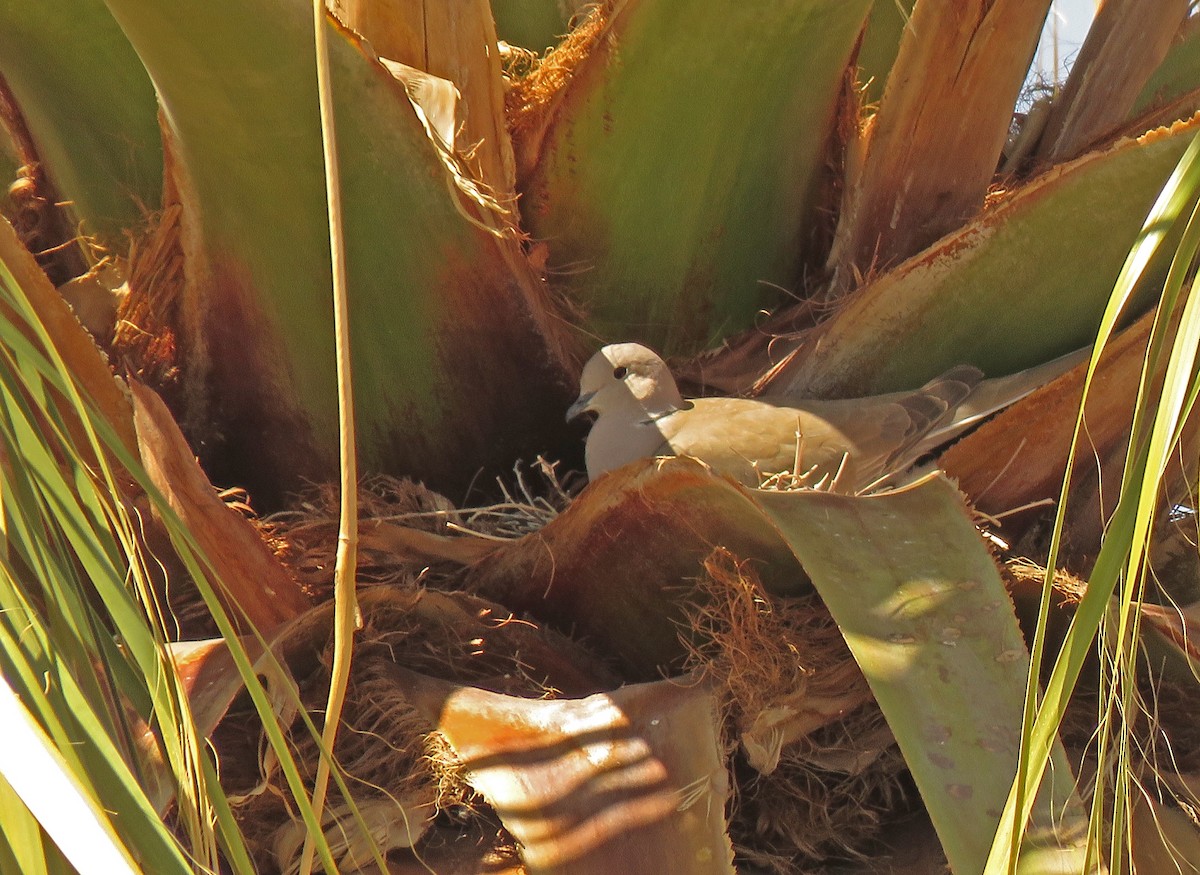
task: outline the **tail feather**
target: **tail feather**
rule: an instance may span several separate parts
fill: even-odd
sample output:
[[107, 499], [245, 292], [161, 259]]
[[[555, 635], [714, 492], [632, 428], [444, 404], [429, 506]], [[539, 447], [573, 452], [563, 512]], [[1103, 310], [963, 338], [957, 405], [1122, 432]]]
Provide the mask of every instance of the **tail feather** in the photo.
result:
[[939, 447], [952, 441], [983, 420], [1015, 403], [1085, 361], [1090, 354], [1090, 348], [1085, 347], [1045, 363], [1008, 376], [982, 380], [982, 372], [971, 366], [957, 366], [917, 391], [923, 392], [952, 376], [951, 383], [962, 381], [966, 371], [978, 375], [969, 391], [950, 407], [948, 414], [942, 421], [934, 423], [909, 449], [906, 460], [910, 464]]

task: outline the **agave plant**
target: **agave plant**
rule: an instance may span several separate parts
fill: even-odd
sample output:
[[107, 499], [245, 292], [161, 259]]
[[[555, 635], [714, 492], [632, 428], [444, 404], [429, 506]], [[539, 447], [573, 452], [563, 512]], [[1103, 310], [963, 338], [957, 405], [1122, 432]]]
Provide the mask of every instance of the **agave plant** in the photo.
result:
[[[490, 853], [532, 872], [730, 872], [735, 865], [854, 868], [863, 855], [932, 853], [956, 872], [1154, 870], [1196, 846], [1193, 749], [1162, 702], [1195, 702], [1194, 615], [1170, 606], [1196, 599], [1176, 533], [1195, 513], [1194, 318], [1185, 283], [1195, 251], [1200, 37], [1187, 0], [1104, 3], [1066, 82], [1016, 114], [1049, 4], [785, 0], [733, 6], [697, 0], [609, 0], [605, 3], [341, 0], [317, 17], [301, 0], [0, 2], [0, 100], [15, 182], [4, 229], [4, 676], [22, 736], [94, 815], [97, 842], [128, 868], [284, 871], [414, 865], [465, 872]], [[638, 340], [664, 352], [693, 392], [835, 399], [914, 388], [957, 364], [977, 365], [1002, 395], [1007, 377], [1093, 343], [1110, 343], [1006, 410], [938, 456], [941, 473], [875, 496], [742, 488], [689, 460], [629, 466], [576, 491], [557, 484], [580, 459], [581, 434], [562, 423], [584, 359], [603, 341]], [[4, 865], [32, 871], [88, 861], [14, 766], [0, 759]], [[364, 486], [357, 520], [360, 630], [345, 586], [333, 593], [338, 514], [322, 485], [348, 475], [342, 352], [353, 376], [353, 447]], [[1002, 549], [1043, 561], [1037, 584], [995, 561], [980, 528]], [[273, 517], [253, 524], [209, 485], [236, 486]], [[345, 255], [346, 344], [333, 331], [339, 249]], [[336, 178], [342, 220], [331, 255], [327, 181]], [[1155, 692], [1160, 711], [1138, 729], [1135, 705]], [[1145, 658], [1136, 643], [1142, 618], [1155, 632]], [[1070, 698], [1095, 653], [1095, 681]], [[1094, 576], [1081, 598], [1066, 573]]]

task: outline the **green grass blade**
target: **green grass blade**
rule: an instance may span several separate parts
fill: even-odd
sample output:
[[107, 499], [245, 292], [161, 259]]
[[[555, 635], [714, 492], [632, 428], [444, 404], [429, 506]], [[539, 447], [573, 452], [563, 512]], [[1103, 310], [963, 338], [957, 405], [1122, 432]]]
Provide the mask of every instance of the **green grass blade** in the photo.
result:
[[4, 777], [0, 773], [0, 822], [4, 823], [4, 830], [0, 832], [0, 872], [19, 872], [25, 875], [48, 875], [52, 870], [55, 851], [46, 845], [38, 822]]
[[1182, 28], [1179, 36], [1158, 68], [1152, 75], [1138, 97], [1130, 114], [1131, 119], [1155, 107], [1167, 105], [1189, 93], [1194, 93], [1200, 82], [1200, 22], [1193, 16]]
[[52, 637], [31, 607], [20, 603], [15, 582], [5, 574], [5, 585], [0, 587], [0, 603], [4, 608], [4, 624], [0, 628], [0, 666], [6, 679], [53, 742], [62, 761], [70, 768], [75, 780], [88, 791], [103, 810], [121, 812], [120, 821], [114, 825], [132, 855], [155, 871], [166, 873], [192, 871], [192, 866], [146, 797], [139, 780], [131, 772], [124, 755], [113, 743], [108, 729], [96, 713], [93, 705], [58, 660]]
[[[210, 842], [210, 814], [192, 812], [188, 801], [207, 810], [220, 787], [206, 784], [207, 771], [201, 769], [203, 754], [198, 746], [187, 703], [163, 647], [163, 630], [149, 627], [142, 605], [148, 605], [149, 586], [140, 583], [137, 596], [126, 589], [127, 575], [141, 576], [137, 547], [129, 522], [112, 502], [116, 491], [106, 460], [109, 456], [143, 488], [166, 526], [179, 555], [229, 645], [306, 824], [319, 835], [303, 783], [266, 694], [234, 626], [217, 597], [212, 583], [216, 578], [197, 545], [109, 424], [95, 414], [82, 396], [42, 326], [5, 267], [0, 264], [0, 287], [9, 294], [6, 303], [21, 317], [22, 331], [14, 323], [0, 320], [0, 363], [7, 360], [13, 367], [0, 369], [0, 383], [10, 388], [0, 409], [9, 411], [13, 424], [0, 437], [19, 431], [24, 440], [9, 443], [9, 456], [17, 459], [28, 453], [35, 462], [14, 467], [28, 504], [11, 509], [22, 537], [17, 544], [41, 563], [40, 580], [75, 580], [73, 560], [42, 548], [38, 530], [45, 518], [61, 522], [66, 528], [57, 535], [76, 555], [116, 628], [121, 629], [121, 643], [141, 686], [130, 691], [130, 700], [150, 698], [144, 716], [155, 714], [176, 793], [181, 794], [180, 812], [191, 817], [190, 832], [197, 842]], [[46, 418], [51, 427], [44, 433], [37, 431], [36, 418], [20, 392], [24, 385], [10, 376], [22, 372], [33, 381], [34, 395], [48, 400], [47, 387], [71, 400], [88, 425], [86, 443], [97, 450], [107, 485], [94, 492], [107, 520], [118, 528], [88, 531], [88, 517], [46, 446], [56, 446], [77, 471], [90, 465], [52, 414]], [[247, 859], [232, 820], [225, 818], [220, 835], [237, 844], [228, 851], [234, 859]], [[331, 871], [334, 863], [323, 835], [317, 842], [324, 863]], [[41, 712], [44, 719], [53, 719], [55, 706], [48, 702]], [[133, 564], [126, 568], [113, 559], [124, 552]], [[129, 802], [135, 811], [145, 800], [140, 791]], [[43, 499], [56, 502], [48, 513], [41, 503]], [[11, 496], [19, 491], [7, 484], [2, 493]], [[69, 735], [60, 732], [60, 744], [70, 744]], [[43, 341], [39, 346], [28, 339], [29, 333]], [[351, 795], [337, 775], [344, 796]], [[160, 871], [174, 871], [163, 861]], [[76, 619], [79, 629], [90, 624]], [[104, 748], [106, 736], [95, 742]], [[25, 598], [25, 611], [33, 615]], [[85, 478], [90, 489], [97, 485]], [[319, 735], [309, 721], [308, 729]]]
[[75, 781], [70, 770], [57, 754], [54, 747], [5, 681], [0, 677], [0, 725], [6, 742], [0, 746], [0, 773], [35, 815], [62, 852], [81, 871], [101, 871], [115, 873], [137, 873], [138, 869], [131, 854], [117, 837], [106, 815], [95, 802], [93, 796]]
[[[1192, 372], [1182, 370], [1195, 353], [1173, 348], [1162, 398], [1174, 400], [1159, 406], [1148, 441], [1144, 436], [1146, 375], [1152, 372], [1162, 342], [1160, 333], [1169, 322], [1164, 311], [1159, 311], [1131, 432], [1130, 453], [1123, 478], [1122, 493], [1091, 575], [1088, 590], [1076, 610], [1064, 644], [1039, 703], [1037, 683], [1045, 651], [1045, 631], [1050, 599], [1050, 570], [1056, 566], [1070, 477], [1064, 480], [1050, 553], [1027, 689], [1021, 762], [985, 870], [988, 874], [1013, 871], [1024, 824], [1032, 805], [1032, 791], [1041, 781], [1051, 743], [1096, 634], [1108, 610], [1111, 597], [1123, 575], [1130, 574], [1127, 592], [1131, 591], [1144, 556], [1158, 485], [1170, 449], [1168, 437], [1174, 438], [1182, 410], [1181, 399], [1195, 392], [1184, 385]], [[1085, 384], [1084, 402], [1102, 350], [1156, 254], [1200, 190], [1200, 136], [1194, 135], [1145, 220], [1143, 229], [1123, 265], [1102, 319]], [[1182, 280], [1181, 259], [1174, 258], [1163, 297], [1165, 307], [1171, 304]], [[1194, 223], [1185, 230], [1185, 246], [1195, 247]], [[1082, 416], [1077, 422], [1073, 447], [1078, 446], [1082, 427]], [[1066, 470], [1070, 472], [1074, 457], [1074, 448]]]
[[[197, 763], [206, 755], [192, 726], [182, 691], [162, 648], [163, 633], [139, 602], [149, 591], [141, 556], [107, 460], [105, 437], [126, 452], [111, 427], [100, 425], [6, 264], [0, 270], [5, 318], [0, 323], [0, 433], [4, 457], [2, 494], [7, 550], [0, 599], [4, 604], [3, 670], [77, 779], [101, 809], [123, 812], [114, 827], [137, 859], [157, 872], [189, 872], [218, 865], [205, 799], [215, 788], [205, 788]], [[154, 728], [179, 802], [175, 824], [188, 841], [190, 859], [145, 794], [161, 768], [139, 748], [129, 705]]]

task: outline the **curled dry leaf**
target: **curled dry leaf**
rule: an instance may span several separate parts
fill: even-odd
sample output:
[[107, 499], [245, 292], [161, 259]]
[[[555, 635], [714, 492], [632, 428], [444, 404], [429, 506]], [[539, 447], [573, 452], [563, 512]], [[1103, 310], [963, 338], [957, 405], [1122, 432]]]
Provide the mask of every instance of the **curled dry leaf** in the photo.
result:
[[[383, 850], [408, 848], [422, 838], [435, 812], [469, 807], [477, 798], [460, 776], [458, 763], [446, 756], [429, 720], [419, 714], [389, 672], [399, 662], [433, 676], [462, 680], [504, 693], [529, 696], [584, 695], [619, 684], [574, 644], [475, 596], [398, 586], [369, 587], [358, 597], [365, 625], [356, 635], [356, 649], [335, 754], [371, 835]], [[263, 735], [261, 720], [245, 700], [234, 701], [242, 682], [221, 643], [199, 645], [209, 664], [186, 673], [199, 679], [192, 708], [221, 721], [210, 737], [224, 773], [232, 777], [227, 787], [237, 817], [261, 865], [288, 871], [296, 862], [303, 827], [288, 801], [290, 790]], [[303, 780], [311, 785], [319, 755], [315, 739], [297, 718], [297, 703], [319, 724], [329, 678], [332, 603], [326, 601], [279, 629], [269, 645], [285, 669], [292, 694], [277, 712]], [[332, 792], [324, 826], [349, 866], [366, 862], [367, 836], [338, 792]], [[488, 814], [464, 814], [467, 827], [486, 822]], [[264, 657], [255, 669], [269, 664]]]
[[580, 699], [537, 700], [514, 697], [432, 679], [395, 666], [390, 672], [418, 709], [444, 734], [458, 755], [469, 781], [493, 806], [508, 830], [522, 843], [522, 858], [530, 873], [658, 875], [667, 872], [689, 875], [733, 872], [731, 847], [725, 832], [724, 810], [729, 791], [714, 693], [708, 685], [689, 679], [634, 685]]
[[264, 634], [307, 610], [309, 601], [248, 520], [222, 503], [197, 461], [163, 401], [151, 390], [135, 381], [131, 383], [139, 450], [148, 475], [200, 547], [214, 574], [213, 584], [235, 623], [247, 621]]
[[693, 459], [638, 462], [595, 481], [573, 504], [540, 531], [500, 547], [474, 565], [467, 574], [466, 587], [519, 611], [530, 612], [558, 627], [571, 629], [620, 662], [629, 677], [638, 681], [657, 677], [661, 667], [680, 666], [684, 652], [678, 636], [686, 621], [682, 605], [703, 570], [702, 562], [718, 545], [756, 565], [771, 592], [799, 592], [805, 588], [803, 573], [784, 540], [756, 508], [746, 491], [729, 480], [715, 476]]
[[[361, 825], [353, 816], [348, 806], [341, 805], [324, 809], [322, 825], [325, 837], [341, 872], [376, 871], [373, 852], [375, 848], [388, 850], [414, 847], [430, 826], [434, 811], [428, 804], [404, 805], [394, 799], [367, 799], [357, 805]], [[284, 872], [293, 875], [298, 872], [301, 852], [308, 830], [301, 821], [287, 821], [278, 828], [272, 837], [272, 852]]]

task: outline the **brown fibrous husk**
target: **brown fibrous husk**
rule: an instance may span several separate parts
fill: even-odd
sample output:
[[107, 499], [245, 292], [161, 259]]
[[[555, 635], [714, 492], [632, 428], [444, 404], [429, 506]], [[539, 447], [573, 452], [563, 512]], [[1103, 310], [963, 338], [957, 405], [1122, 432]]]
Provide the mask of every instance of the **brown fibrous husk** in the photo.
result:
[[[823, 870], [821, 866], [837, 860], [866, 860], [882, 827], [913, 806], [913, 799], [904, 780], [906, 764], [894, 743], [881, 752], [870, 768], [854, 775], [815, 766], [804, 744], [783, 749], [777, 770], [768, 775], [739, 773], [738, 790], [730, 823], [730, 833], [740, 858], [781, 875]], [[823, 751], [836, 751], [840, 745], [853, 746], [856, 733], [884, 721], [876, 706], [865, 707], [838, 726], [814, 733], [810, 745]]]
[[131, 241], [128, 259], [128, 294], [120, 300], [111, 354], [129, 372], [164, 396], [170, 406], [177, 407], [179, 386], [179, 309], [184, 287], [184, 257], [180, 237], [182, 208], [177, 204], [172, 204], [147, 218], [147, 229]]
[[[426, 818], [451, 817], [460, 823], [479, 820], [475, 830], [501, 836], [493, 814], [468, 785], [449, 746], [412, 707], [385, 666], [395, 663], [425, 674], [513, 695], [541, 697], [557, 694], [561, 685], [578, 695], [579, 678], [566, 671], [567, 681], [559, 683], [563, 668], [552, 659], [541, 665], [537, 659], [548, 654], [577, 653], [574, 645], [525, 621], [517, 621], [497, 606], [463, 593], [443, 593], [396, 586], [369, 589], [360, 596], [364, 625], [358, 633], [335, 755], [358, 806], [394, 800], [398, 819], [423, 811]], [[212, 739], [220, 759], [227, 764], [238, 757], [259, 756], [260, 784], [256, 787], [229, 788], [237, 794], [236, 814], [265, 871], [285, 870], [292, 861], [270, 858], [274, 835], [298, 820], [285, 781], [258, 730], [253, 707], [245, 703], [233, 709]], [[332, 648], [329, 618], [317, 614], [290, 640], [280, 644], [296, 680], [303, 706], [319, 726], [329, 682]], [[318, 760], [317, 742], [299, 719], [289, 729], [289, 744], [306, 783], [311, 786]], [[328, 808], [345, 816], [346, 806], [336, 787], [331, 785]], [[252, 774], [255, 770], [244, 762], [230, 770], [232, 774]], [[598, 688], [613, 682], [604, 677], [589, 684]], [[251, 753], [246, 737], [254, 737], [258, 748]], [[587, 657], [578, 654], [578, 666], [587, 665]]]
[[509, 68], [506, 80], [505, 113], [509, 132], [513, 140], [519, 178], [523, 178], [534, 166], [542, 135], [552, 119], [555, 107], [580, 66], [606, 31], [613, 6], [611, 0], [581, 11], [566, 38], [543, 57], [534, 59], [522, 53]]
[[[716, 678], [725, 691], [726, 725], [730, 749], [741, 746], [765, 712], [795, 713], [805, 734], [792, 738], [783, 726], [784, 739], [767, 774], [755, 769], [744, 754], [734, 758], [738, 787], [730, 817], [730, 833], [740, 857], [782, 873], [826, 859], [860, 857], [870, 845], [886, 813], [907, 802], [903, 790], [904, 763], [833, 618], [815, 592], [795, 599], [769, 596], [749, 566], [723, 549], [716, 549], [705, 562], [706, 578], [700, 581], [701, 597], [690, 607], [689, 666]], [[804, 710], [805, 702], [845, 702], [845, 709], [834, 709], [823, 722]]]
[[[297, 497], [290, 510], [274, 514], [262, 522], [264, 533], [280, 558], [313, 596], [319, 599], [332, 597], [340, 510], [337, 484], [314, 484]], [[357, 497], [360, 523], [378, 519], [397, 519], [407, 527], [430, 532], [443, 532], [449, 519], [456, 518], [456, 511], [449, 500], [411, 480], [378, 475], [365, 479], [360, 485]], [[359, 586], [407, 584], [422, 576], [425, 565], [402, 557], [379, 555], [360, 546], [356, 573]]]
[[[476, 596], [456, 591], [457, 563], [437, 564], [368, 547], [359, 550], [359, 598], [364, 624], [357, 636], [335, 755], [359, 806], [395, 799], [396, 819], [421, 811], [426, 819], [413, 826], [434, 855], [449, 834], [473, 835], [492, 859], [514, 861], [517, 847], [485, 802], [471, 790], [448, 743], [412, 707], [385, 667], [391, 662], [430, 676], [519, 696], [584, 695], [620, 684], [577, 644]], [[263, 536], [315, 600], [325, 604], [282, 646], [300, 692], [302, 704], [319, 727], [329, 683], [332, 649], [330, 613], [339, 518], [338, 491], [333, 485], [315, 485], [296, 498], [292, 510], [257, 521]], [[542, 526], [568, 499], [548, 466], [540, 472], [547, 482], [531, 488], [517, 471], [516, 499], [502, 488], [507, 501], [485, 508], [458, 510], [445, 498], [412, 481], [378, 475], [361, 483], [358, 496], [362, 531], [380, 521], [442, 536], [504, 538]], [[244, 702], [220, 726], [213, 742], [223, 760], [252, 757], [259, 760], [230, 770], [238, 774], [262, 773], [258, 787], [245, 789], [234, 810], [264, 871], [285, 870], [296, 860], [274, 858], [275, 852], [298, 853], [295, 844], [278, 840], [299, 821], [282, 775], [259, 732], [253, 708]], [[307, 785], [311, 786], [319, 756], [316, 741], [299, 719], [289, 729], [289, 744]], [[334, 813], [350, 829], [346, 802], [331, 784], [325, 830], [339, 830], [330, 820]]]

